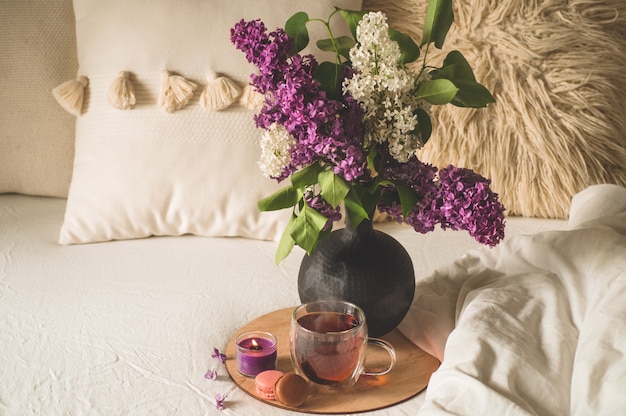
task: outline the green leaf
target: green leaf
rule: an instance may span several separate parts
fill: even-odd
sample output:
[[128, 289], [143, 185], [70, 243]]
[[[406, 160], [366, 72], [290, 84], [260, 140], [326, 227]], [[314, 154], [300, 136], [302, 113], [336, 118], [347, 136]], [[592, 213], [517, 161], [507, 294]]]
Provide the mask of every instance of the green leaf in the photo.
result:
[[283, 233], [276, 252], [275, 255], [275, 262], [278, 266], [291, 252], [294, 246], [295, 246], [295, 242], [291, 236], [295, 223], [296, 216], [292, 215]]
[[289, 18], [285, 24], [285, 32], [294, 42], [295, 52], [300, 52], [309, 44], [309, 35], [306, 23], [310, 20], [308, 14], [304, 12], [298, 12]]
[[364, 192], [360, 195], [360, 199], [363, 207], [367, 213], [369, 218], [374, 212], [380, 199], [381, 190], [379, 186], [377, 186], [373, 189], [369, 189]]
[[350, 189], [350, 185], [342, 178], [334, 173], [330, 170], [326, 170], [319, 174], [319, 182], [321, 190], [321, 194], [324, 199], [334, 207], [336, 207], [343, 202]]
[[356, 187], [351, 189], [344, 201], [346, 213], [352, 227], [357, 227], [364, 219], [371, 219], [381, 198], [381, 191], [383, 186], [393, 184], [387, 180], [380, 180], [367, 187]]
[[424, 99], [434, 105], [439, 105], [451, 103], [459, 89], [450, 80], [444, 79], [433, 79], [435, 80], [430, 80], [423, 83], [418, 90], [417, 95], [417, 99]]
[[335, 44], [332, 39], [325, 39], [317, 41], [317, 45], [320, 50], [328, 52], [337, 53], [342, 56], [348, 60], [350, 59], [349, 54], [350, 49], [355, 45], [355, 40], [347, 36], [342, 36], [335, 38]]
[[258, 209], [261, 211], [272, 211], [279, 210], [294, 206], [298, 202], [299, 196], [297, 190], [292, 186], [289, 186], [282, 188], [273, 194], [262, 199], [257, 202]]
[[476, 78], [470, 65], [461, 52], [455, 50], [449, 53], [444, 60], [442, 68], [435, 72], [436, 76], [454, 81], [459, 81], [476, 82]]
[[461, 107], [479, 108], [488, 106], [487, 104], [495, 102], [494, 98], [487, 88], [478, 83], [458, 83], [459, 90], [451, 103], [456, 106]]
[[303, 208], [295, 220], [290, 234], [296, 244], [305, 250], [308, 254], [312, 253], [318, 243], [320, 232], [326, 224], [328, 219], [320, 213], [306, 204], [304, 204]]
[[326, 91], [326, 92], [330, 98], [335, 99], [341, 98], [342, 92], [340, 80], [340, 76], [343, 70], [343, 66], [341, 65], [325, 61], [319, 64], [313, 74], [315, 79], [320, 82], [322, 90]]
[[318, 163], [314, 163], [292, 174], [291, 179], [292, 184], [294, 188], [304, 188], [310, 185], [318, 183], [318, 174], [324, 170]]
[[414, 112], [418, 120], [418, 124], [417, 128], [418, 128], [420, 132], [420, 136], [422, 140], [422, 144], [426, 144], [430, 137], [432, 133], [432, 124], [430, 116], [427, 112], [421, 109], [418, 109]]
[[425, 45], [433, 41], [438, 50], [442, 48], [447, 34], [454, 20], [454, 16], [452, 6], [452, 0], [429, 0], [425, 20], [422, 40], [421, 45]]
[[369, 215], [366, 209], [364, 208], [360, 198], [355, 190], [351, 189], [344, 201], [346, 212], [352, 227], [356, 227], [365, 219], [369, 219]]
[[485, 107], [488, 103], [495, 102], [495, 100], [489, 91], [482, 85], [477, 82], [471, 66], [459, 51], [452, 51], [447, 56], [444, 61], [442, 68], [440, 70], [432, 71], [431, 75], [433, 79], [447, 79], [453, 82], [459, 90], [451, 102], [454, 105], [461, 107]]
[[395, 182], [395, 186], [399, 197], [402, 208], [402, 214], [404, 218], [411, 212], [419, 200], [419, 199], [415, 191], [403, 182]]
[[364, 11], [359, 11], [347, 10], [336, 8], [340, 13], [342, 17], [347, 24], [354, 39], [356, 39], [356, 29], [363, 16], [368, 12]]
[[414, 41], [411, 37], [407, 35], [397, 31], [393, 29], [389, 29], [389, 34], [391, 39], [397, 42], [400, 48], [401, 54], [399, 63], [402, 65], [410, 63], [415, 61], [419, 58], [420, 54], [420, 48]]

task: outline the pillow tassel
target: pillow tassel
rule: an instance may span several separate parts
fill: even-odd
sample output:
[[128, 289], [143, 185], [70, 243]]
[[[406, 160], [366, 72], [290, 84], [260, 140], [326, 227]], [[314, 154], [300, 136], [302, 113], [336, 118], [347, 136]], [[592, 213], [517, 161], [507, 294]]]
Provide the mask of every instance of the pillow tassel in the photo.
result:
[[123, 110], [131, 109], [136, 103], [134, 88], [130, 80], [130, 74], [126, 71], [120, 71], [110, 86], [108, 92], [108, 100], [110, 105], [115, 108]]
[[228, 107], [238, 99], [241, 94], [241, 89], [237, 83], [228, 77], [222, 76], [218, 76], [215, 72], [211, 71], [206, 78], [208, 82], [200, 99], [200, 102], [202, 106], [211, 111], [219, 111]]
[[80, 76], [76, 79], [67, 81], [58, 86], [53, 89], [53, 95], [59, 104], [68, 112], [76, 116], [80, 116], [82, 112], [85, 90], [88, 84], [88, 78], [84, 76]]
[[162, 82], [160, 94], [158, 98], [158, 105], [166, 111], [171, 113], [185, 107], [189, 102], [193, 96], [194, 92], [198, 85], [178, 75], [172, 75], [168, 70], [163, 70], [161, 76]]
[[265, 100], [264, 95], [258, 92], [253, 86], [248, 84], [244, 88], [240, 97], [240, 103], [245, 107], [251, 110], [258, 111], [263, 107]]

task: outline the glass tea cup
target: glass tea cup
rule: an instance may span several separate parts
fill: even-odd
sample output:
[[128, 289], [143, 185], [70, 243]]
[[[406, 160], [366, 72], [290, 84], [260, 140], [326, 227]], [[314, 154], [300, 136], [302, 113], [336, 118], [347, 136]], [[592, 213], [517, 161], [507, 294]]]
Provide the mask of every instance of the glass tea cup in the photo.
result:
[[[324, 300], [302, 304], [295, 309], [292, 315], [290, 331], [290, 355], [295, 372], [316, 384], [339, 388], [353, 386], [361, 375], [378, 376], [387, 374], [395, 364], [396, 354], [394, 347], [386, 341], [376, 338], [369, 338], [364, 311], [358, 306], [348, 302], [336, 300]], [[372, 345], [385, 349], [389, 355], [390, 361], [388, 367], [381, 371], [368, 370], [364, 368], [367, 345]]]

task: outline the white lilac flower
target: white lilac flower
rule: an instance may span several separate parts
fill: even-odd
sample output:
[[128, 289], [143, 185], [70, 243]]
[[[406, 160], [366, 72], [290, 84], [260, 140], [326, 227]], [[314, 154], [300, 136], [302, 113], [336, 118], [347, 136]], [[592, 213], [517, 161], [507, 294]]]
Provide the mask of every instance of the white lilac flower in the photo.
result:
[[390, 154], [399, 162], [406, 162], [422, 144], [420, 137], [416, 132], [418, 121], [415, 111], [422, 106], [414, 99], [415, 76], [399, 63], [401, 52], [398, 44], [390, 38], [386, 16], [380, 12], [370, 12], [363, 17], [357, 28], [357, 44], [350, 52], [352, 67], [356, 71], [353, 77], [343, 83], [344, 93], [348, 93], [358, 101], [364, 112], [365, 135], [366, 145], [387, 142]]
[[375, 104], [375, 94], [388, 91], [394, 93], [411, 90], [413, 83], [413, 78], [406, 70], [398, 64], [401, 54], [399, 45], [391, 39], [388, 33], [389, 28], [385, 16], [382, 12], [370, 12], [363, 17], [357, 28], [357, 39], [358, 43], [350, 52], [352, 67], [357, 73], [353, 78], [346, 80], [343, 90], [348, 90], [355, 99]]
[[269, 178], [275, 178], [280, 177], [284, 170], [291, 162], [290, 150], [295, 143], [295, 138], [282, 126], [274, 124], [265, 131], [260, 140], [261, 152], [260, 159], [258, 163], [263, 175]]

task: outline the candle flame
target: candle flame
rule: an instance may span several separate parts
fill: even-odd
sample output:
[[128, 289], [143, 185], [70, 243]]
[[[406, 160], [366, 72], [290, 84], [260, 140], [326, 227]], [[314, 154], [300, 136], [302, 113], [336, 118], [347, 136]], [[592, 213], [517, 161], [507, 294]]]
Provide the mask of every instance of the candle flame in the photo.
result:
[[250, 348], [252, 350], [261, 350], [262, 348], [262, 346], [258, 344], [259, 343], [255, 340], [257, 339], [253, 339], [252, 338], [251, 343], [252, 344]]

